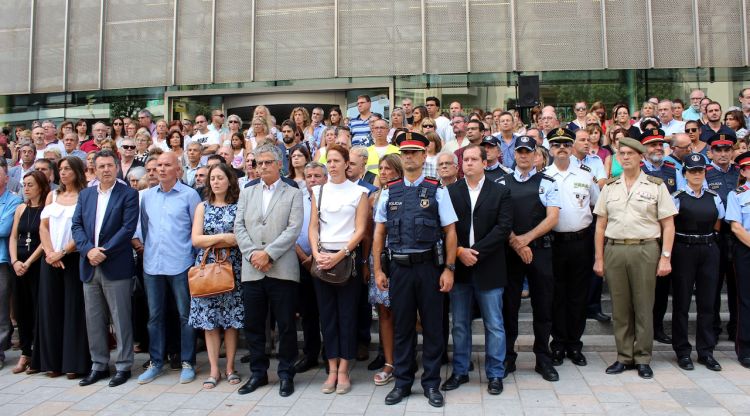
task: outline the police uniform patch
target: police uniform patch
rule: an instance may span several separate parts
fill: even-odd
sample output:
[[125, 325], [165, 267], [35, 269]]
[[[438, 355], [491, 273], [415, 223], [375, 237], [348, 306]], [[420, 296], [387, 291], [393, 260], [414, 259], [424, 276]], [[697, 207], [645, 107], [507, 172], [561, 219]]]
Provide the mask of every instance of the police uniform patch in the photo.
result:
[[701, 156], [697, 154], [694, 154], [691, 158], [691, 160], [695, 162], [699, 162], [701, 160]]
[[428, 208], [430, 205], [429, 199], [425, 198], [420, 200], [420, 206], [423, 208]]
[[672, 178], [667, 178], [667, 184], [671, 186], [675, 186], [675, 180]]
[[544, 192], [545, 190], [543, 186], [540, 186], [539, 190], [539, 194], [544, 194]]

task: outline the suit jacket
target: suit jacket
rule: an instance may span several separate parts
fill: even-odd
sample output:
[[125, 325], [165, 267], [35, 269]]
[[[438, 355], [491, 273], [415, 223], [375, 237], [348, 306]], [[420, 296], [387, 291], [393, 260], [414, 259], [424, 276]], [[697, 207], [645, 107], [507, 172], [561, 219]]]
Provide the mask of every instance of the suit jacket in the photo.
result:
[[[467, 184], [465, 179], [461, 179], [447, 187], [458, 219], [456, 226], [458, 246], [466, 248], [470, 247], [479, 252], [477, 264], [470, 267], [464, 265], [460, 260], [456, 260], [455, 283], [468, 283], [475, 282], [482, 291], [506, 286], [507, 276], [505, 254], [506, 245], [510, 234], [513, 221], [510, 197], [510, 190], [505, 186], [486, 179], [478, 196], [472, 216], [471, 203]], [[475, 245], [469, 245], [469, 236], [472, 217], [474, 232]]]
[[[99, 246], [105, 249], [104, 253], [107, 257], [100, 266], [105, 276], [113, 280], [128, 279], [135, 275], [135, 265], [132, 250], [131, 241], [137, 226], [139, 215], [139, 196], [136, 190], [117, 181], [112, 190], [103, 219], [99, 235]], [[95, 238], [96, 216], [98, 201], [98, 185], [81, 190], [72, 221], [72, 233], [78, 250], [80, 254], [80, 277], [82, 281], [87, 282], [93, 278], [94, 267], [90, 263], [87, 257], [88, 252], [95, 247]]]
[[118, 168], [117, 178], [122, 180], [126, 180], [127, 175], [130, 171], [131, 170], [136, 167], [143, 167], [145, 166], [144, 162], [141, 161], [137, 159], [134, 159], [132, 163], [127, 172], [123, 172], [121, 164]]
[[[239, 198], [234, 230], [236, 239], [243, 258], [241, 280], [248, 281], [262, 280], [265, 276], [299, 282], [299, 264], [294, 248], [304, 220], [304, 211], [302, 203], [302, 192], [281, 180], [273, 194], [265, 214], [262, 207], [263, 193], [263, 184], [259, 182], [243, 189]], [[264, 273], [252, 266], [249, 260], [252, 252], [263, 249], [273, 261], [271, 269]]]
[[[281, 176], [281, 181], [294, 188], [299, 188], [299, 186], [296, 181], [286, 176]], [[260, 179], [256, 178], [246, 183], [244, 187], [247, 188], [256, 185], [260, 183]]]

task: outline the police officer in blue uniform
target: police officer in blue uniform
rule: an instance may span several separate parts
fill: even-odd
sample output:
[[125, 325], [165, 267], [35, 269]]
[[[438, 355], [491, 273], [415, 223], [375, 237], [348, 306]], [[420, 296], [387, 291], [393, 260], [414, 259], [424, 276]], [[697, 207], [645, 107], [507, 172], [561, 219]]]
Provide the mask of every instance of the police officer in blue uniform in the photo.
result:
[[[639, 138], [640, 142], [646, 149], [646, 153], [641, 164], [641, 170], [648, 175], [662, 179], [670, 193], [677, 192], [677, 173], [674, 165], [664, 159], [664, 144], [666, 143], [664, 131], [660, 129], [646, 129]], [[662, 343], [671, 344], [672, 340], [664, 331], [663, 320], [667, 309], [669, 293], [671, 285], [671, 276], [665, 276], [657, 279], [656, 284], [653, 314], [654, 340]]]
[[[422, 170], [426, 155], [425, 150], [429, 141], [419, 133], [405, 132], [396, 137], [395, 141], [400, 147], [404, 178], [389, 183], [388, 188], [382, 191], [375, 210], [375, 228], [373, 246], [374, 269], [377, 287], [382, 290], [389, 289], [394, 320], [394, 364], [395, 386], [385, 399], [385, 404], [392, 405], [401, 402], [403, 398], [410, 395], [416, 369], [411, 366], [415, 358], [416, 318], [419, 311], [423, 331], [423, 349], [422, 360], [424, 368], [421, 383], [429, 404], [435, 407], [443, 407], [444, 400], [439, 390], [441, 361], [444, 350], [443, 339], [443, 310], [444, 294], [450, 291], [453, 285], [457, 239], [455, 228], [457, 218], [448, 191], [439, 185], [437, 179], [424, 177]], [[388, 241], [387, 255], [381, 258], [386, 237]], [[383, 271], [383, 267], [388, 267], [390, 280]]]
[[513, 350], [518, 334], [518, 316], [521, 300], [521, 293], [524, 277], [528, 277], [533, 313], [534, 343], [533, 350], [536, 356], [535, 371], [548, 381], [558, 381], [559, 376], [552, 363], [549, 345], [552, 326], [553, 279], [552, 266], [552, 229], [558, 222], [560, 206], [558, 187], [553, 178], [541, 172], [537, 172], [533, 164], [537, 140], [528, 136], [521, 136], [516, 139], [515, 148], [516, 167], [513, 173], [506, 175], [498, 182], [510, 188], [514, 219], [507, 256], [508, 274], [507, 284], [503, 296], [503, 316], [506, 333], [506, 359], [505, 363], [506, 375], [516, 370], [517, 353]]
[[[740, 173], [739, 167], [733, 163], [733, 146], [736, 141], [735, 135], [721, 133], [712, 135], [707, 143], [711, 150], [712, 160], [706, 169], [706, 183], [708, 188], [719, 195], [726, 209], [728, 195], [736, 189]], [[737, 297], [735, 273], [733, 265], [733, 256], [735, 237], [728, 223], [722, 222], [721, 229], [719, 233], [719, 246], [720, 256], [718, 286], [716, 293], [714, 323], [713, 328], [718, 338], [721, 332], [721, 320], [720, 316], [721, 298], [721, 288], [726, 280], [727, 292], [727, 299], [730, 317], [726, 327], [729, 336], [729, 340], [733, 341], [736, 333], [737, 313]]]
[[724, 216], [724, 207], [719, 195], [704, 187], [706, 160], [700, 153], [692, 153], [684, 159], [683, 172], [687, 184], [672, 195], [679, 214], [674, 218], [675, 236], [672, 254], [673, 310], [672, 330], [673, 346], [679, 366], [687, 371], [695, 369], [690, 356], [692, 347], [688, 339], [688, 317], [694, 286], [697, 309], [696, 349], [698, 354], [698, 362], [706, 366], [709, 370], [720, 371], [722, 366], [712, 356], [717, 340], [713, 325], [719, 267], [719, 251], [715, 232], [719, 230], [720, 221]]
[[746, 152], [735, 158], [735, 163], [741, 170], [740, 186], [728, 194], [725, 221], [729, 223], [737, 240], [734, 247], [734, 262], [736, 274], [742, 278], [737, 279], [737, 292], [738, 302], [737, 327], [735, 343], [735, 348], [740, 364], [750, 369], [750, 279], [747, 279], [750, 275], [750, 185], [747, 181], [750, 177], [750, 152]]

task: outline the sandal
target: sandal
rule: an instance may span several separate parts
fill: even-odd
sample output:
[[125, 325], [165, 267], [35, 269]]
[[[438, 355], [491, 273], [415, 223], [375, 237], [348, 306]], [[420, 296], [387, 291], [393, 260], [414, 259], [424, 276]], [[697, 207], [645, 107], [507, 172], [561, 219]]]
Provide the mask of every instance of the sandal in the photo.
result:
[[14, 374], [18, 374], [24, 372], [28, 370], [30, 366], [29, 364], [30, 360], [27, 356], [22, 355], [19, 360], [16, 366], [12, 369], [12, 373]]
[[203, 389], [204, 389], [208, 390], [213, 389], [217, 386], [218, 382], [219, 379], [220, 381], [220, 376], [216, 378], [209, 376], [203, 383]]
[[383, 386], [388, 384], [394, 379], [393, 370], [394, 368], [392, 364], [386, 363], [385, 362], [384, 367], [388, 367], [391, 368], [391, 372], [381, 371], [375, 374], [374, 378], [374, 382], [376, 386]]
[[240, 383], [241, 382], [241, 378], [238, 372], [234, 371], [234, 372], [226, 374], [227, 382], [231, 385], [236, 385]]

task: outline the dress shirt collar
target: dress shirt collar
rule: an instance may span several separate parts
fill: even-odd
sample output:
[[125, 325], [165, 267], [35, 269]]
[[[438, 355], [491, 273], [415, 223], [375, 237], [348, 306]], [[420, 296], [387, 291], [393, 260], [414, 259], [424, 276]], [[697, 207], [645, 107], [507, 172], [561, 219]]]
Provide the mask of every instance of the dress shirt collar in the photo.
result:
[[658, 166], [654, 165], [653, 163], [646, 158], [644, 158], [643, 161], [646, 167], [651, 171], [660, 171], [663, 164], [663, 160], [662, 163]]
[[531, 178], [537, 172], [535, 167], [531, 167], [533, 168], [527, 173], [525, 177], [522, 177], [521, 173], [518, 168], [517, 166], [514, 170], [513, 174], [515, 179], [520, 182], [524, 182]]
[[712, 161], [710, 164], [716, 169], [723, 173], [727, 173], [731, 169], [733, 165], [730, 163], [727, 168], [728, 169], [723, 169], [714, 162]]
[[261, 181], [263, 188], [264, 191], [270, 191], [272, 192], [276, 190], [279, 185], [281, 181], [281, 178], [278, 178], [274, 183], [269, 186], [261, 179]]
[[403, 179], [404, 183], [405, 186], [410, 187], [417, 186], [423, 181], [425, 177], [424, 174], [421, 174], [414, 182], [410, 182], [409, 180], [404, 177]]
[[499, 158], [492, 166], [488, 166], [484, 169], [487, 171], [492, 171], [498, 169], [500, 165], [500, 163]]
[[170, 190], [171, 191], [164, 191], [164, 190], [161, 183], [158, 184], [160, 185], [157, 185], [157, 192], [168, 193], [173, 191], [177, 192], [181, 192], [182, 188], [186, 186], [178, 179], [175, 184]]
[[96, 188], [99, 195], [105, 196], [106, 195], [111, 195], [112, 192], [117, 183], [118, 182], [116, 182], [106, 190], [102, 190], [101, 186], [101, 182], [100, 181]]
[[704, 185], [701, 188], [700, 193], [695, 194], [697, 193], [690, 187], [691, 186], [685, 185], [684, 190], [685, 193], [691, 196], [696, 198], [700, 198], [703, 195], [704, 191], [708, 189], [704, 181]]
[[466, 181], [467, 187], [470, 192], [478, 191], [482, 191], [481, 190], [485, 181], [486, 177], [485, 175], [482, 175], [482, 177], [475, 188], [472, 188], [469, 184], [468, 178]]

